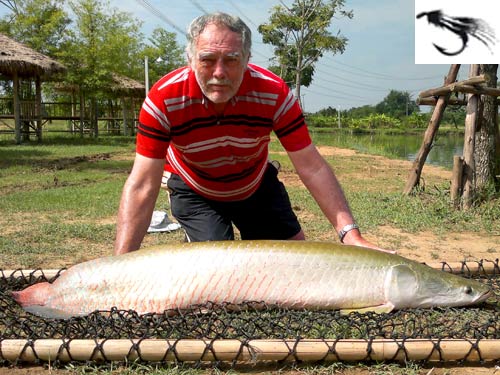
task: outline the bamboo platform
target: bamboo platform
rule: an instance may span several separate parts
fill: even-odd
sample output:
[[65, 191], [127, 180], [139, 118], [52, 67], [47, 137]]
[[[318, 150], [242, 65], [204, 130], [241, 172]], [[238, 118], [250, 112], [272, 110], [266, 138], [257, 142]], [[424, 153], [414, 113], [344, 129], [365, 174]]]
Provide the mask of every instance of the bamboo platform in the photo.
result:
[[207, 362], [220, 361], [236, 363], [251, 363], [267, 361], [285, 362], [290, 361], [311, 362], [324, 361], [328, 362], [388, 361], [403, 362], [407, 361], [450, 362], [462, 361], [467, 362], [488, 362], [500, 360], [500, 340], [482, 339], [473, 340], [447, 339], [409, 339], [405, 340], [389, 339], [375, 339], [371, 340], [353, 339], [327, 340], [323, 339], [259, 340], [251, 340], [244, 342], [234, 339], [149, 339], [67, 340], [61, 339], [15, 340], [0, 340], [0, 359], [12, 362], [32, 363], [40, 360], [48, 362], [58, 361], [62, 362], [85, 361], [124, 361], [167, 362], [173, 361], [186, 362]]

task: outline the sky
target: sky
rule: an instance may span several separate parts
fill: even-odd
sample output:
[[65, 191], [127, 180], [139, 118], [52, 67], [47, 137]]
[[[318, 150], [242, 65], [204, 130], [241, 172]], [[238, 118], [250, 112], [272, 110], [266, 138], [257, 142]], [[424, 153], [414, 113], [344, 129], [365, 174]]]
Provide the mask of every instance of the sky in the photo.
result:
[[[351, 19], [334, 18], [330, 30], [334, 34], [340, 33], [349, 39], [345, 53], [335, 55], [328, 53], [319, 60], [316, 66], [313, 84], [307, 88], [303, 87], [301, 93], [306, 112], [315, 112], [323, 108], [331, 107], [344, 110], [365, 105], [375, 105], [383, 100], [391, 90], [408, 91], [415, 100], [420, 91], [441, 86], [450, 66], [449, 64], [415, 64], [415, 1], [403, 0], [345, 0], [345, 10], [353, 10], [355, 16]], [[185, 39], [178, 30], [185, 30], [190, 21], [204, 12], [222, 11], [237, 15], [243, 19], [252, 30], [253, 35], [252, 62], [266, 67], [273, 56], [272, 46], [263, 44], [261, 36], [257, 30], [258, 25], [267, 22], [273, 7], [282, 3], [290, 5], [293, 0], [188, 0], [178, 1], [175, 6], [160, 0], [112, 0], [112, 5], [120, 10], [134, 13], [135, 17], [144, 22], [143, 31], [148, 35], [157, 26], [179, 34], [178, 41], [184, 45]], [[466, 77], [468, 68], [464, 66], [461, 70], [461, 76]], [[150, 4], [157, 11], [152, 11], [146, 4]], [[422, 107], [422, 111], [428, 111], [430, 107]]]
[[[328, 52], [316, 64], [314, 81], [310, 87], [301, 89], [303, 104], [307, 112], [315, 112], [323, 108], [331, 107], [344, 110], [365, 105], [375, 105], [383, 100], [391, 90], [408, 91], [415, 100], [420, 91], [441, 86], [450, 66], [449, 64], [415, 64], [415, 1], [420, 2], [424, 0], [345, 0], [345, 10], [353, 10], [354, 16], [351, 20], [334, 17], [330, 30], [334, 35], [339, 32], [349, 40], [345, 53], [334, 55]], [[272, 46], [263, 44], [261, 36], [257, 30], [257, 26], [268, 21], [273, 6], [281, 4], [291, 5], [293, 0], [184, 0], [175, 2], [163, 0], [110, 0], [110, 5], [118, 10], [130, 13], [143, 23], [142, 31], [148, 39], [153, 29], [160, 27], [178, 34], [178, 42], [184, 46], [185, 38], [182, 32], [193, 19], [205, 12], [222, 11], [237, 15], [243, 19], [251, 29], [253, 34], [252, 62], [267, 67], [273, 55]], [[462, 66], [459, 78], [466, 78], [468, 67]], [[430, 107], [422, 107], [422, 111], [428, 111]]]

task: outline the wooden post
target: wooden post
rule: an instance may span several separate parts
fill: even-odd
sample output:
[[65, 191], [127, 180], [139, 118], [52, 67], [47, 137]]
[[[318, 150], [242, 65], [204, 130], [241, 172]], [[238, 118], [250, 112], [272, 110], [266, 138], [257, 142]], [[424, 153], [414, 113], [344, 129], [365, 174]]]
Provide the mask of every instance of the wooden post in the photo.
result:
[[126, 97], [124, 96], [123, 95], [121, 99], [122, 105], [123, 123], [123, 135], [126, 136], [128, 135], [128, 128], [129, 128], [127, 112], [127, 106]]
[[[436, 133], [439, 128], [440, 122], [448, 101], [450, 93], [440, 96], [437, 102], [427, 129], [424, 135], [424, 139], [408, 176], [407, 182], [404, 190], [404, 194], [409, 195], [419, 183], [422, 170], [431, 147]], [[461, 64], [453, 64], [450, 68], [449, 72], [445, 80], [445, 86], [455, 82]]]
[[85, 120], [84, 122], [85, 116], [85, 99], [83, 91], [81, 86], [79, 87], [80, 107], [80, 137], [83, 138], [84, 134], [84, 128]]
[[453, 167], [451, 184], [450, 191], [450, 198], [454, 205], [458, 207], [460, 200], [462, 188], [463, 166], [463, 157], [455, 155], [453, 161]]
[[35, 79], [35, 112], [36, 132], [37, 141], [42, 143], [42, 128], [43, 124], [42, 119], [42, 101], [41, 84], [41, 80], [40, 76], [37, 75]]
[[76, 130], [75, 124], [76, 122], [75, 118], [77, 114], [77, 109], [76, 94], [75, 90], [72, 89], [71, 92], [71, 118], [72, 116], [71, 125], [71, 133], [74, 133]]
[[437, 88], [427, 90], [420, 93], [419, 96], [421, 98], [432, 97], [444, 95], [451, 92], [460, 91], [463, 86], [474, 87], [470, 85], [475, 85], [480, 84], [485, 82], [485, 76], [475, 76], [463, 81], [458, 82], [454, 82], [450, 84]]
[[[475, 170], [474, 159], [475, 137], [477, 118], [478, 120], [479, 99], [479, 95], [469, 94], [465, 124], [464, 147], [463, 151], [464, 159], [464, 178], [462, 198], [462, 209], [468, 209], [472, 206], [474, 191], [474, 176]], [[470, 66], [469, 77], [473, 77], [479, 74], [479, 64], [473, 64]]]
[[21, 129], [21, 113], [20, 108], [19, 85], [19, 76], [15, 70], [13, 73], [13, 102], [14, 110], [15, 132], [15, 138], [16, 144], [21, 144], [22, 140]]

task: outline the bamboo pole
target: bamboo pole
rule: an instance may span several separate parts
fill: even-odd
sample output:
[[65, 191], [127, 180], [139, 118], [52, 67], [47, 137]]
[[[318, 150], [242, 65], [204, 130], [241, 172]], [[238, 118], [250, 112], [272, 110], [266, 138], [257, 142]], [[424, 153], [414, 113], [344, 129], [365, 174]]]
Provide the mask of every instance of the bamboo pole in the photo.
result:
[[500, 89], [490, 87], [486, 87], [480, 86], [481, 87], [466, 85], [460, 85], [460, 90], [456, 90], [456, 91], [470, 94], [481, 95], [486, 95], [495, 97], [499, 97], [500, 95]]
[[434, 88], [423, 91], [419, 94], [419, 98], [431, 97], [438, 96], [442, 96], [448, 94], [452, 92], [460, 92], [461, 87], [468, 85], [468, 87], [474, 88], [473, 84], [474, 85], [481, 84], [485, 82], [485, 78], [484, 75], [474, 76], [462, 81], [450, 83], [438, 88]]
[[268, 361], [300, 361], [304, 362], [319, 361], [410, 361], [449, 362], [459, 361], [476, 362], [488, 362], [500, 360], [500, 339], [375, 339], [371, 340], [355, 339], [326, 340], [320, 339], [273, 339], [269, 340], [257, 339], [244, 342], [234, 339], [111, 339], [107, 340], [53, 339], [28, 340], [22, 339], [7, 339], [0, 341], [0, 359], [12, 362], [60, 361], [65, 362], [76, 361], [132, 361], [137, 360], [157, 362], [162, 361], [202, 362], [221, 361], [237, 363], [252, 363]]
[[[425, 264], [432, 268], [445, 271], [456, 274], [466, 273], [468, 275], [499, 275], [500, 273], [499, 263], [496, 261], [482, 259], [477, 261], [459, 262], [447, 262], [443, 261], [439, 262], [426, 262]], [[18, 269], [4, 270], [0, 269], [0, 277], [6, 278], [11, 277], [17, 278], [20, 277], [26, 279], [44, 277], [48, 279], [54, 278], [63, 273], [66, 269]]]
[[[437, 103], [438, 99], [437, 99], [433, 97], [426, 97], [424, 98], [417, 98], [416, 102], [417, 102], [418, 105], [426, 105], [435, 106]], [[447, 102], [448, 105], [456, 105], [465, 106], [467, 103], [467, 101], [463, 99], [451, 98], [449, 98]]]
[[[403, 193], [409, 195], [418, 184], [420, 180], [422, 170], [431, 147], [436, 133], [438, 132], [440, 122], [448, 101], [450, 95], [449, 93], [443, 96], [440, 96], [435, 107], [427, 129], [424, 135], [424, 139], [410, 171], [408, 177]], [[459, 64], [453, 64], [450, 68], [449, 72], [445, 80], [445, 85], [453, 83], [456, 79], [460, 66]]]

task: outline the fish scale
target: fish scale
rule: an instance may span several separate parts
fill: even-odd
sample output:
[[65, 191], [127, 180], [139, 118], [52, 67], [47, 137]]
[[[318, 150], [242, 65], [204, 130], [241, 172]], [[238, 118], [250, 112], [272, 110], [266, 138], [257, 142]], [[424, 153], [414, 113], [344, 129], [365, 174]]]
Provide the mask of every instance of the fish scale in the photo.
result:
[[28, 311], [45, 317], [62, 318], [88, 314], [96, 310], [109, 310], [114, 307], [123, 310], [134, 310], [139, 313], [160, 313], [168, 309], [185, 309], [194, 304], [203, 304], [208, 302], [237, 304], [247, 301], [257, 301], [289, 308], [335, 309], [388, 312], [395, 308], [468, 305], [484, 301], [491, 293], [488, 287], [478, 282], [442, 272], [403, 257], [374, 250], [325, 242], [301, 241], [228, 241], [179, 244], [170, 244], [117, 256], [94, 259], [69, 268], [53, 284], [41, 283], [13, 293], [13, 297]]

